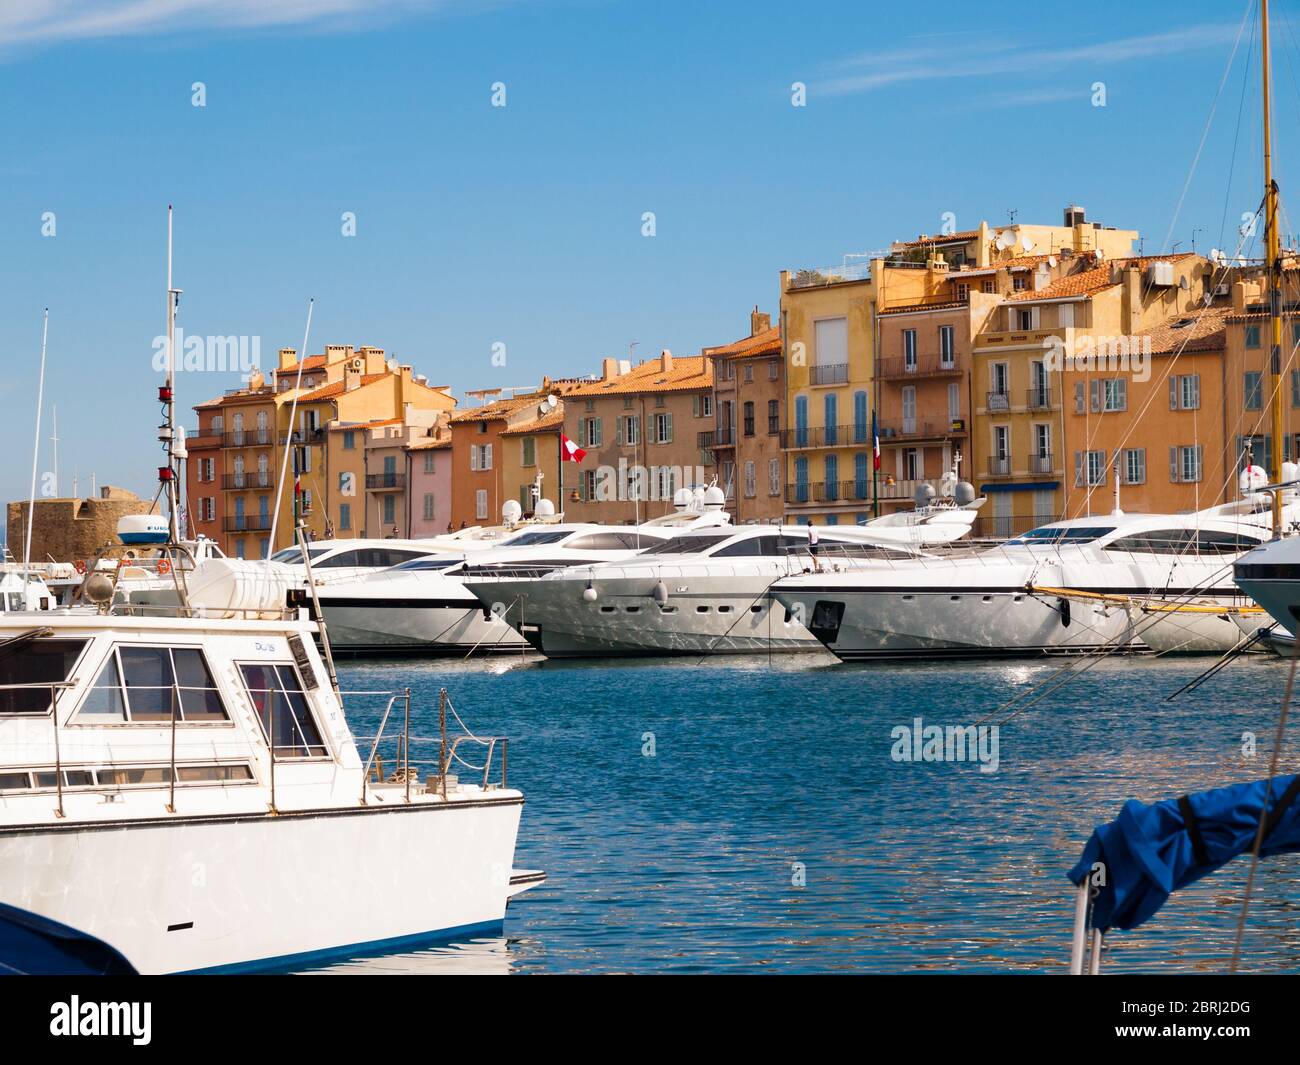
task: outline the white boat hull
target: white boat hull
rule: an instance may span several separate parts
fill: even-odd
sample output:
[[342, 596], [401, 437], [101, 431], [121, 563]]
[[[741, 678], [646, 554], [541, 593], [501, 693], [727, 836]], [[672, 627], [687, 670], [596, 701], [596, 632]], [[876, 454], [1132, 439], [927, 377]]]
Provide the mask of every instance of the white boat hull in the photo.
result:
[[664, 577], [669, 594], [662, 606], [654, 599], [655, 578], [601, 578], [595, 602], [584, 599], [584, 582], [569, 580], [466, 582], [484, 603], [519, 601], [523, 637], [548, 657], [606, 657], [752, 654], [818, 652], [822, 646], [811, 633], [766, 594], [773, 577], [762, 575], [746, 582], [735, 577], [713, 578], [693, 574], [688, 578]]
[[383, 806], [375, 796], [366, 807], [223, 816], [0, 829], [0, 900], [88, 933], [115, 947], [142, 973], [281, 967], [330, 955], [354, 954], [402, 943], [498, 930], [511, 891], [510, 874], [523, 800], [516, 791], [486, 792], [481, 800], [402, 804], [399, 790]]
[[497, 615], [488, 613], [476, 602], [471, 607], [460, 603], [423, 605], [396, 599], [381, 604], [353, 606], [322, 600], [322, 607], [332, 648], [340, 652], [357, 653], [434, 653], [476, 650], [482, 652], [525, 649], [528, 644], [509, 623]]

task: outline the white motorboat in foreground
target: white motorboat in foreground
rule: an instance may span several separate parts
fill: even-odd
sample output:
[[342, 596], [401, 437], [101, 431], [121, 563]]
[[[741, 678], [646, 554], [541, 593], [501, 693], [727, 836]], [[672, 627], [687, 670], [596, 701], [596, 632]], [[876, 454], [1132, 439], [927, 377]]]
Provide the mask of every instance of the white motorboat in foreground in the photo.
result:
[[[1232, 560], [1268, 538], [1268, 499], [1253, 498], [1187, 516], [1117, 514], [1052, 523], [991, 549], [959, 557], [929, 557], [879, 564], [836, 575], [803, 574], [777, 582], [772, 593], [787, 609], [806, 618], [813, 634], [842, 660], [1010, 656], [1081, 653], [1104, 649], [1144, 653], [1142, 604], [1208, 602], [1225, 610], [1248, 605], [1232, 578]], [[1300, 515], [1294, 502], [1286, 505], [1291, 521]]]
[[[330, 955], [499, 929], [508, 899], [542, 877], [511, 872], [523, 796], [505, 785], [505, 741], [474, 736], [485, 770], [472, 784], [438, 769], [421, 780], [405, 695], [389, 694], [380, 735], [360, 750], [315, 643], [315, 624], [273, 605], [282, 587], [273, 581], [262, 611], [226, 609], [219, 587], [193, 597], [188, 617], [138, 617], [92, 608], [0, 616], [0, 902], [109, 943], [142, 973], [275, 967]], [[221, 568], [245, 581], [244, 600], [265, 564], [224, 561]], [[381, 751], [397, 774], [371, 779]], [[435, 744], [436, 764], [445, 771], [453, 751]], [[421, 732], [438, 730], [425, 714]]]

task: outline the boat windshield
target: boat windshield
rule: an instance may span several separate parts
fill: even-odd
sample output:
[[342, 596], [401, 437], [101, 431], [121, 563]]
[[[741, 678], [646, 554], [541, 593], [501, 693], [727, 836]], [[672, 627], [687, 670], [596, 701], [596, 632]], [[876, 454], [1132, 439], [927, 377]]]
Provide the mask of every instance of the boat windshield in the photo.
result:
[[711, 535], [698, 533], [675, 537], [658, 544], [642, 552], [640, 556], [662, 554], [695, 554], [706, 550], [734, 536], [734, 531], [728, 531], [720, 534], [716, 533]]
[[[296, 563], [302, 561], [302, 553], [300, 547], [294, 546], [277, 552], [271, 556], [269, 560], [281, 563]], [[313, 562], [330, 549], [321, 547], [319, 548], [308, 548], [308, 556]]]
[[519, 534], [501, 542], [497, 546], [507, 546], [511, 547], [543, 545], [557, 543], [569, 535], [570, 531], [558, 530], [531, 530]]
[[1038, 528], [1007, 541], [1005, 546], [1050, 545], [1079, 545], [1092, 542], [1115, 531], [1115, 527], [1070, 527], [1046, 526]]

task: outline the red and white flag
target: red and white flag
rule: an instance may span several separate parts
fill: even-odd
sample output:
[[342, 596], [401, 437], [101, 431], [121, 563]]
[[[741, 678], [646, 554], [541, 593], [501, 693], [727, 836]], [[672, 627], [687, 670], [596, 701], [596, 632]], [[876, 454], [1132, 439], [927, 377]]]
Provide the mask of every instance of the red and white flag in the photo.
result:
[[561, 432], [561, 455], [562, 461], [568, 461], [578, 463], [582, 462], [588, 452], [578, 446]]

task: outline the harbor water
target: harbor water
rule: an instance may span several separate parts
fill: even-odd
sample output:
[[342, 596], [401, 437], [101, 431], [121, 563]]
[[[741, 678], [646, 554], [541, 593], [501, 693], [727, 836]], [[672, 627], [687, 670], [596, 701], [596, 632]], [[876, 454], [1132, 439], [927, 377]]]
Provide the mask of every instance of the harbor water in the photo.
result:
[[[341, 664], [344, 689], [413, 688], [413, 735], [436, 735], [437, 692], [444, 686], [474, 732], [509, 736], [509, 781], [527, 796], [515, 865], [547, 870], [548, 882], [511, 902], [503, 935], [338, 963], [316, 972], [1064, 972], [1068, 964], [1073, 900], [1066, 876], [1094, 825], [1114, 817], [1127, 797], [1151, 801], [1266, 775], [1289, 663], [1262, 654], [1238, 661], [1189, 695], [1166, 699], [1214, 659], [1109, 660], [1080, 673], [1068, 686], [1010, 717], [996, 709], [1061, 670], [1062, 662], [845, 666], [817, 654], [772, 658], [563, 663], [527, 657]], [[1241, 860], [1179, 894], [1147, 926], [1110, 936], [1103, 966], [1111, 972], [1223, 972], [1228, 967], [1249, 861]], [[1300, 864], [1285, 856], [1259, 866], [1241, 967], [1256, 973], [1300, 970]], [[912, 729], [919, 717], [925, 726], [999, 722], [995, 762], [901, 761], [897, 728]], [[350, 719], [357, 734], [374, 734], [382, 701], [350, 701]], [[1287, 744], [1279, 773], [1295, 772], [1297, 749]]]

